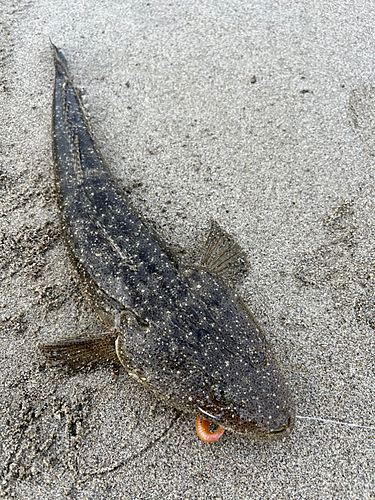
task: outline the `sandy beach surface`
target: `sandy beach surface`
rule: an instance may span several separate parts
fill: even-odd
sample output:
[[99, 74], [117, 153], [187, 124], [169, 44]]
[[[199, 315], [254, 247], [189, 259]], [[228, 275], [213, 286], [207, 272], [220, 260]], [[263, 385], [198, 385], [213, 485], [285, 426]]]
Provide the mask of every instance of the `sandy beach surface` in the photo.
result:
[[[226, 1], [4, 0], [0, 1], [0, 386], [0, 494], [3, 498], [102, 500], [190, 499], [205, 500], [375, 499], [375, 375], [374, 370], [375, 288], [375, 11], [370, 2], [352, 1], [316, 2]], [[283, 366], [295, 397], [298, 418], [292, 436], [275, 444], [262, 443], [228, 432], [214, 445], [204, 444], [196, 435], [194, 417], [169, 408], [119, 368], [109, 365], [75, 373], [48, 368], [37, 347], [38, 343], [103, 331], [99, 320], [81, 295], [77, 275], [71, 266], [61, 234], [53, 175], [51, 120], [54, 70], [49, 38], [64, 51], [103, 155], [134, 205], [170, 244], [191, 252], [203, 243], [210, 219], [215, 219], [242, 245], [252, 266], [239, 291], [264, 329]]]

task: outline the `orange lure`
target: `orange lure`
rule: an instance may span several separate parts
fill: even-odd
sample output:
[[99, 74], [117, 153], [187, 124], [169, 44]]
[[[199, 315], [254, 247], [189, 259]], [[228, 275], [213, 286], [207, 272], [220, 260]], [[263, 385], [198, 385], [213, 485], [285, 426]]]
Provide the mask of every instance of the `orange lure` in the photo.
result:
[[196, 431], [199, 437], [205, 442], [212, 443], [217, 441], [223, 434], [225, 429], [219, 426], [215, 432], [211, 432], [209, 429], [210, 422], [203, 419], [197, 416], [196, 423]]

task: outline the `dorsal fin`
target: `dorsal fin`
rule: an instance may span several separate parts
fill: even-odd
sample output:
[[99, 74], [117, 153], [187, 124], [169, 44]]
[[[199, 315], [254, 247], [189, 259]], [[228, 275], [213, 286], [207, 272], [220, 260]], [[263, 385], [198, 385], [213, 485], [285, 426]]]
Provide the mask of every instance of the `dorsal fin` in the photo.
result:
[[242, 249], [234, 240], [231, 236], [222, 229], [216, 221], [211, 221], [211, 228], [200, 258], [199, 263], [202, 267], [219, 276], [225, 279], [234, 279], [236, 275], [245, 273], [248, 268], [248, 262], [245, 254]]

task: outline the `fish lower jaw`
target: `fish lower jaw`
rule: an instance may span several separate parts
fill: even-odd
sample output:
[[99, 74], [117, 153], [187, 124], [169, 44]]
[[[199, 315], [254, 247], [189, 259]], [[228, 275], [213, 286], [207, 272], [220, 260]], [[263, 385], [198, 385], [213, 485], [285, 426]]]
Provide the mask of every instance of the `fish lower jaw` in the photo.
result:
[[255, 426], [246, 428], [246, 424], [240, 425], [236, 425], [230, 422], [225, 422], [225, 419], [218, 420], [214, 420], [209, 418], [206, 419], [217, 424], [227, 430], [247, 437], [255, 441], [272, 442], [278, 441], [290, 435], [293, 430], [295, 422], [295, 411], [291, 410], [288, 418], [282, 426], [274, 428], [257, 427]]
[[290, 435], [294, 427], [289, 427], [285, 429], [275, 431], [265, 432], [267, 431], [250, 432], [245, 430], [241, 430], [225, 424], [220, 424], [223, 428], [229, 431], [234, 433], [239, 434], [250, 439], [254, 441], [265, 442], [270, 442], [270, 443], [274, 442], [279, 441]]
[[267, 430], [267, 431], [263, 430], [258, 433], [247, 434], [253, 439], [260, 441], [273, 442], [281, 440], [290, 435], [293, 430], [295, 422], [295, 414], [294, 410], [290, 412], [289, 417], [285, 424], [280, 427], [276, 429]]

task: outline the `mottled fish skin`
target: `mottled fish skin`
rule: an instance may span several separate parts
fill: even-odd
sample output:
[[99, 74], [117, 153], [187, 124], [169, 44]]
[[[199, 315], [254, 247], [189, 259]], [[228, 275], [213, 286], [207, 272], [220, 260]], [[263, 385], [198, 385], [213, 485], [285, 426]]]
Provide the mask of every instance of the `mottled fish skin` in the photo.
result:
[[[53, 109], [53, 130], [56, 176], [65, 237], [72, 261], [80, 274], [85, 293], [96, 312], [110, 330], [108, 337], [108, 360], [115, 351], [125, 369], [135, 378], [172, 406], [218, 424], [222, 427], [258, 439], [272, 441], [289, 435], [294, 425], [294, 403], [284, 376], [260, 327], [237, 294], [220, 278], [220, 273], [233, 263], [239, 248], [217, 224], [213, 225], [200, 262], [196, 266], [177, 269], [142, 222], [130, 209], [121, 191], [116, 185], [95, 143], [79, 97], [73, 86], [62, 51], [53, 46], [56, 75]], [[47, 356], [57, 359], [69, 358], [70, 340], [40, 347]], [[86, 351], [85, 360], [95, 351], [95, 337]], [[104, 335], [97, 344], [106, 342]]]

